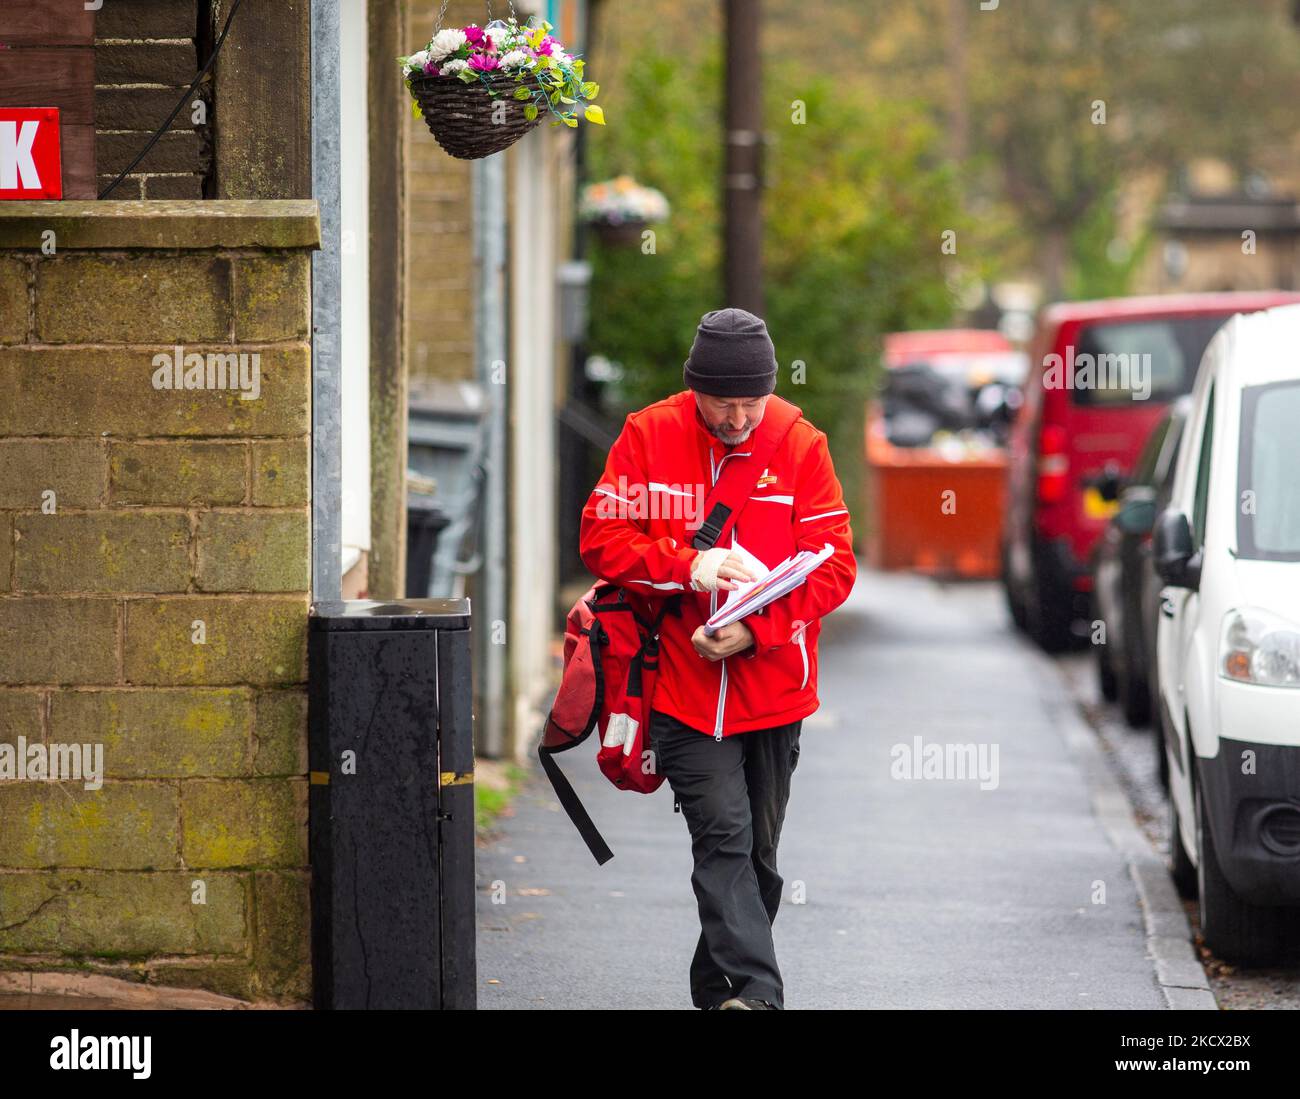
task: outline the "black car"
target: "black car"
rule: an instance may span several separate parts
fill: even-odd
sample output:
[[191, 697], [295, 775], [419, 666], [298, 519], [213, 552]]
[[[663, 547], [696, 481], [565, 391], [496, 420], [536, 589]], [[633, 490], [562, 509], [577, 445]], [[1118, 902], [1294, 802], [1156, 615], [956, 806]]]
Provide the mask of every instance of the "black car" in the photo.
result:
[[1119, 703], [1127, 721], [1135, 727], [1149, 724], [1153, 710], [1156, 626], [1162, 583], [1155, 574], [1151, 552], [1151, 534], [1155, 520], [1167, 503], [1179, 443], [1191, 401], [1187, 396], [1173, 402], [1146, 442], [1133, 473], [1121, 489], [1119, 482], [1100, 486], [1103, 497], [1118, 498], [1119, 507], [1099, 541], [1093, 566], [1095, 610], [1105, 629], [1105, 643], [1095, 645], [1102, 695]]

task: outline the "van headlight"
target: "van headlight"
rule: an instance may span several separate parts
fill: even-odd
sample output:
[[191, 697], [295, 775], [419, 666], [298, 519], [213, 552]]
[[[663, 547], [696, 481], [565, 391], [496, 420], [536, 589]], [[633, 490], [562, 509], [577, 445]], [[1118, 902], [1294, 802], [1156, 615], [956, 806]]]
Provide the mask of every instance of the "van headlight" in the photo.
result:
[[1272, 612], [1256, 608], [1232, 610], [1225, 616], [1221, 637], [1219, 670], [1221, 676], [1236, 681], [1278, 687], [1300, 687], [1300, 628]]

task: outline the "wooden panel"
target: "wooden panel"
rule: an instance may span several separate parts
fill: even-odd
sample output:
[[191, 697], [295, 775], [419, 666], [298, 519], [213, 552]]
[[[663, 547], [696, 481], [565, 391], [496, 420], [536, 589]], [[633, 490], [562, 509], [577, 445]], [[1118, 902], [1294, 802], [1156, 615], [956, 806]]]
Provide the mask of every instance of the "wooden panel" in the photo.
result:
[[93, 124], [61, 124], [61, 153], [63, 164], [63, 198], [68, 199], [96, 199], [95, 130]]
[[0, 41], [9, 46], [46, 45], [92, 45], [95, 34], [95, 12], [85, 10], [84, 0], [42, 0], [38, 3], [31, 0], [5, 0], [0, 6]]
[[[48, 5], [5, 9], [0, 15], [0, 40], [14, 47], [4, 51], [0, 64], [0, 106], [46, 106], [59, 108], [60, 114], [63, 197], [67, 199], [94, 199], [96, 195], [94, 104], [95, 58], [93, 46], [93, 16], [86, 30], [84, 6], [79, 0], [74, 10], [61, 0], [52, 0]], [[81, 45], [55, 44], [78, 41], [80, 36], [85, 38]], [[61, 16], [62, 22], [50, 23], [53, 15]]]
[[93, 124], [94, 78], [94, 58], [92, 50], [72, 48], [31, 48], [5, 51], [0, 62], [0, 106], [47, 106], [60, 108], [62, 124]]

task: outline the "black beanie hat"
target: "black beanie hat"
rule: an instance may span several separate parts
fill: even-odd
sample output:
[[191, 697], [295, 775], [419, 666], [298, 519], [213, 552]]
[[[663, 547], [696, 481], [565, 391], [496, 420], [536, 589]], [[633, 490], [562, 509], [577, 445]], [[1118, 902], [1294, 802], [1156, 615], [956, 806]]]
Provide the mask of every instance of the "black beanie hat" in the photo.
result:
[[742, 309], [726, 308], [706, 313], [699, 324], [689, 356], [684, 365], [684, 380], [687, 387], [707, 395], [726, 397], [758, 397], [772, 393], [775, 388], [777, 366], [773, 344], [762, 319]]

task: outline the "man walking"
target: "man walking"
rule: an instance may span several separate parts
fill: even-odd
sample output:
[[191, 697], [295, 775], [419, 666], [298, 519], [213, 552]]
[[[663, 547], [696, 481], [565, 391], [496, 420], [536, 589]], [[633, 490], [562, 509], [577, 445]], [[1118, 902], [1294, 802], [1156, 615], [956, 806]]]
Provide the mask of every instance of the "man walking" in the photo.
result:
[[[681, 616], [665, 616], [660, 634], [659, 672], [647, 736], [654, 760], [679, 802], [691, 836], [701, 932], [689, 971], [692, 1002], [699, 1008], [784, 1008], [784, 992], [771, 932], [784, 883], [777, 869], [777, 848], [799, 747], [802, 720], [817, 709], [817, 644], [821, 618], [845, 601], [857, 575], [848, 513], [823, 434], [774, 393], [777, 365], [764, 321], [740, 308], [709, 312], [702, 318], [683, 371], [687, 389], [630, 415], [610, 452], [603, 476], [584, 508], [580, 533], [580, 556], [594, 575], [654, 602], [681, 591]], [[821, 550], [828, 543], [834, 551], [799, 587], [745, 618], [706, 637], [703, 624], [739, 581], [754, 579], [746, 553], [770, 568], [801, 549]], [[699, 505], [730, 462], [740, 461], [780, 440], [719, 542], [706, 550], [692, 545], [702, 533], [717, 533], [718, 515], [698, 515]], [[634, 498], [648, 502], [648, 507], [628, 507]]]

